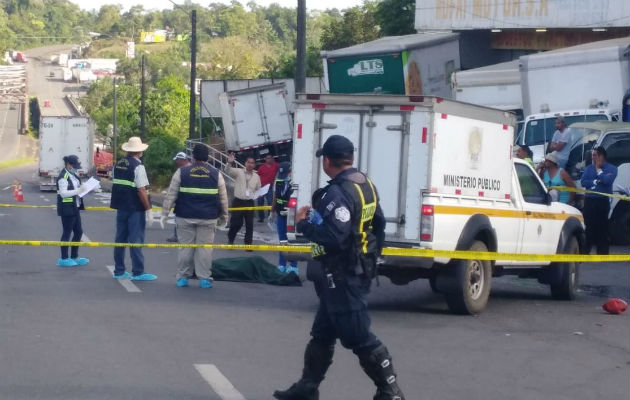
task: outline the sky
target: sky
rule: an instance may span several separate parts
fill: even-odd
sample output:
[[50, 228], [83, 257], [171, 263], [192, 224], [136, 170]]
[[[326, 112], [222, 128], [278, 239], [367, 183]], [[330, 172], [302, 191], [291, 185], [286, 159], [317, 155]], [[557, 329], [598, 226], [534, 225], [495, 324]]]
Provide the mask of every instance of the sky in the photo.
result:
[[[146, 10], [155, 9], [173, 9], [173, 4], [167, 0], [92, 0], [88, 1], [82, 0], [70, 0], [74, 3], [77, 4], [83, 9], [89, 10], [94, 9], [99, 9], [102, 5], [109, 4], [119, 4], [123, 6], [123, 10], [127, 10], [134, 5], [143, 5]], [[307, 0], [306, 5], [308, 9], [322, 9], [335, 8], [342, 9], [351, 7], [362, 4], [364, 0]], [[297, 0], [255, 0], [258, 5], [267, 6], [273, 3], [277, 3], [282, 6], [295, 8], [297, 5]], [[195, 3], [205, 5], [215, 2], [219, 2], [229, 4], [230, 0], [207, 0], [203, 1], [192, 1]], [[172, 0], [178, 4], [183, 4], [184, 0]], [[245, 5], [249, 0], [240, 0], [241, 3]]]

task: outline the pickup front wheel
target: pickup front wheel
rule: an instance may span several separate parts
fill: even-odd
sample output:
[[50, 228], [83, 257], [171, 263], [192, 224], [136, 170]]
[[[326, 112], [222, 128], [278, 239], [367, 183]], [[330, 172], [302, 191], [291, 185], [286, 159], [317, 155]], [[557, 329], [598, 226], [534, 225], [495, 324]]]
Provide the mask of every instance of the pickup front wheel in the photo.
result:
[[[446, 279], [450, 280], [450, 290], [445, 291], [448, 306], [451, 311], [458, 314], [477, 314], [483, 310], [487, 304], [490, 292], [492, 273], [491, 261], [485, 260], [474, 259], [472, 260], [453, 260], [446, 268]], [[487, 246], [482, 241], [476, 241], [469, 247], [469, 251], [488, 252]]]
[[[560, 276], [558, 283], [552, 284], [550, 285], [552, 297], [559, 300], [573, 300], [576, 295], [578, 284], [578, 263], [574, 262], [565, 262], [563, 263], [556, 263], [552, 264], [552, 268], [559, 268], [558, 272]], [[577, 239], [573, 236], [568, 242], [565, 248], [564, 254], [579, 254], [579, 247]]]

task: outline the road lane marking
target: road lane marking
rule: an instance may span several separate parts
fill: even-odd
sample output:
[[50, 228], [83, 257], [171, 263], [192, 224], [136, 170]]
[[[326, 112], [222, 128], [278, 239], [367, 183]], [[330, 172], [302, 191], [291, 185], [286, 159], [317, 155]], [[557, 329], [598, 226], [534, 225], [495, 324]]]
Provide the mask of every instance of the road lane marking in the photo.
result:
[[[116, 279], [128, 292], [135, 293], [140, 293], [141, 291], [133, 282], [128, 279]], [[114, 266], [106, 266], [112, 276], [113, 276], [114, 270]]]
[[223, 400], [246, 400], [245, 398], [219, 370], [214, 364], [194, 364], [195, 367], [200, 374], [204, 379], [219, 396]]

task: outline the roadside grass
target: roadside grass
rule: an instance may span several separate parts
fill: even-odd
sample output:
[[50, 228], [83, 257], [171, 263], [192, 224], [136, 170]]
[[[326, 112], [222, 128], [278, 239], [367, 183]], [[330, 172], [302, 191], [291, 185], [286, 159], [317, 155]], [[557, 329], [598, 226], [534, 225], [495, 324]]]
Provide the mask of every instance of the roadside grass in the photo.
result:
[[29, 164], [33, 163], [37, 160], [34, 158], [20, 158], [18, 159], [9, 160], [1, 162], [0, 163], [0, 171], [4, 170], [18, 167]]

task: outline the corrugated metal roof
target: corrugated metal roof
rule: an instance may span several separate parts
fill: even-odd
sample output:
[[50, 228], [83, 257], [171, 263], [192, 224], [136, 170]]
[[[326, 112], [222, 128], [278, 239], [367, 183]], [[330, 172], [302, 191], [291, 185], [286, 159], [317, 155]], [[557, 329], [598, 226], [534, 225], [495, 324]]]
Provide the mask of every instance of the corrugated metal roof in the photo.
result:
[[359, 44], [345, 48], [334, 50], [321, 52], [322, 57], [328, 58], [337, 57], [343, 57], [373, 54], [381, 54], [399, 52], [406, 50], [429, 46], [433, 46], [437, 44], [458, 39], [459, 34], [455, 33], [420, 33], [410, 35], [385, 37], [369, 42]]

